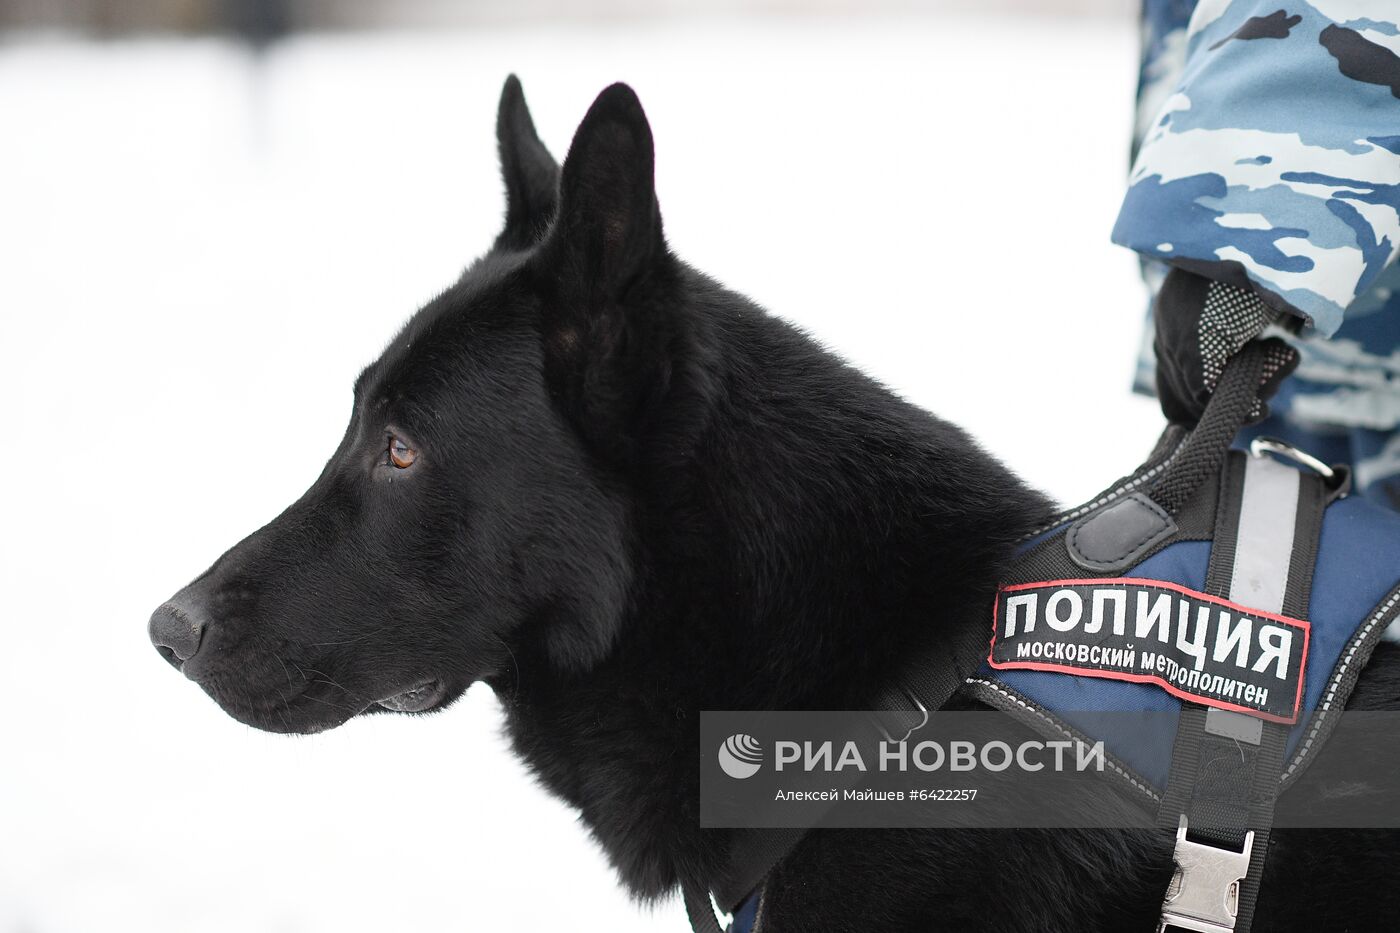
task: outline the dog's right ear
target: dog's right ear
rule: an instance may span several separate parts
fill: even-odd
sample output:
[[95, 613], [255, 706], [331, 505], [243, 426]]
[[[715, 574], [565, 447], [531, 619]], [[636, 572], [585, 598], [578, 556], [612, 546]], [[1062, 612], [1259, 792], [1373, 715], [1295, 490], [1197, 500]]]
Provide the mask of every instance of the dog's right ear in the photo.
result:
[[505, 224], [495, 243], [496, 248], [515, 250], [527, 249], [536, 243], [554, 215], [558, 202], [559, 166], [540, 140], [526, 103], [520, 81], [513, 73], [506, 79], [498, 106], [497, 133], [499, 154], [507, 201]]

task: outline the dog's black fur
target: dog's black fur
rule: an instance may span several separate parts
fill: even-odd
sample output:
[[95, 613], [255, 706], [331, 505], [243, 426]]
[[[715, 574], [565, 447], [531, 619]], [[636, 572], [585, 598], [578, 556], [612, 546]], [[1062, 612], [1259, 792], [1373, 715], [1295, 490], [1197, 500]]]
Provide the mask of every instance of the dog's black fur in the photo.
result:
[[[343, 441], [310, 491], [274, 521], [232, 549], [170, 603], [203, 628], [203, 645], [182, 667], [232, 716], [265, 730], [316, 732], [406, 695], [440, 708], [481, 679], [501, 697], [515, 747], [546, 786], [576, 806], [630, 890], [643, 899], [667, 895], [683, 878], [703, 883], [723, 865], [731, 836], [698, 828], [697, 712], [704, 709], [865, 708], [901, 660], [968, 619], [979, 625], [1013, 543], [1053, 509], [958, 429], [901, 400], [794, 329], [680, 262], [666, 249], [653, 183], [652, 136], [636, 96], [621, 84], [603, 91], [581, 124], [561, 171], [538, 139], [514, 78], [502, 96], [497, 132], [508, 199], [507, 222], [493, 249], [415, 317], [356, 383], [354, 414]], [[768, 931], [872, 930], [1127, 931], [1152, 929], [1170, 870], [1170, 841], [1152, 834], [1073, 832], [817, 831], [774, 872], [767, 894]], [[1256, 930], [1371, 929], [1378, 905], [1395, 915], [1397, 846], [1390, 836], [1277, 834]], [[1400, 689], [1395, 656], [1382, 650], [1356, 695], [1358, 704], [1394, 709]], [[419, 453], [413, 466], [400, 470], [386, 455], [391, 435]]]

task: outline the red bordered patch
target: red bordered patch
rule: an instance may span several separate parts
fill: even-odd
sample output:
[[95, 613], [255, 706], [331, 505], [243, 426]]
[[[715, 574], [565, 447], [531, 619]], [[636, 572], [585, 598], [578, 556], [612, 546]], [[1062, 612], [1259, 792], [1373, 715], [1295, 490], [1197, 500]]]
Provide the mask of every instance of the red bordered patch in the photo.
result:
[[1053, 671], [1089, 677], [1154, 684], [1183, 699], [1284, 723], [1296, 722], [1301, 700], [1310, 633], [1309, 622], [1253, 609], [1167, 581], [1127, 578], [1046, 581], [1006, 586], [997, 591], [989, 662], [993, 668]]

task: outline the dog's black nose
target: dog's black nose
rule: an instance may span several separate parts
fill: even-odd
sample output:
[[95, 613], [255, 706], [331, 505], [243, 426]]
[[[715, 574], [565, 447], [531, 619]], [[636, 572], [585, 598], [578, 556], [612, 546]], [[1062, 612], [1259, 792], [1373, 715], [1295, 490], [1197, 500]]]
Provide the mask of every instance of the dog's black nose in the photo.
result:
[[203, 625], [194, 614], [187, 609], [174, 603], [165, 603], [152, 614], [148, 627], [150, 639], [160, 653], [178, 670], [199, 651], [203, 633]]

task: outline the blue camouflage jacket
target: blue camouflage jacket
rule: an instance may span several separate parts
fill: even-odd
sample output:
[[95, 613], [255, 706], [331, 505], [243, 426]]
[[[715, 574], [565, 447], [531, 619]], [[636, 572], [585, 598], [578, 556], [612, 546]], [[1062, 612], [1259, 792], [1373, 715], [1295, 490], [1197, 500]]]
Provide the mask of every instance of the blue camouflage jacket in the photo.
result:
[[[1400, 38], [1400, 2], [1392, 0], [1143, 0], [1143, 38], [1131, 175], [1112, 239], [1139, 252], [1153, 292], [1169, 263], [1252, 288], [1269, 304], [1302, 317], [1308, 326], [1296, 342], [1303, 362], [1274, 405], [1275, 417], [1260, 430], [1287, 437], [1319, 455], [1354, 463], [1358, 487], [1400, 505], [1400, 331]], [[1144, 341], [1137, 388], [1151, 392], [1153, 366], [1149, 341]]]

